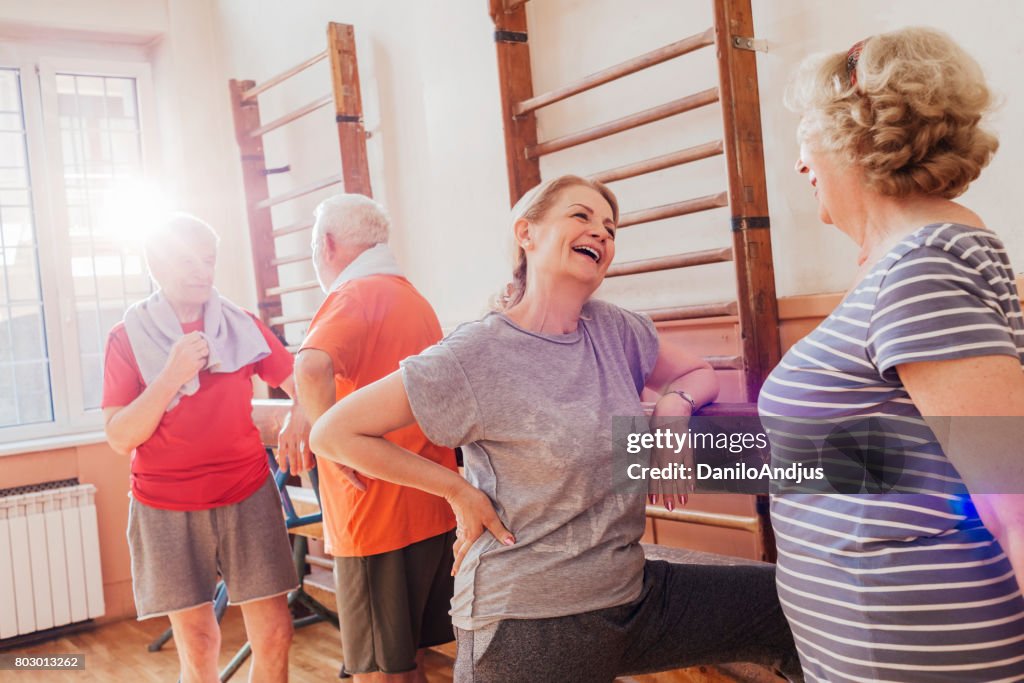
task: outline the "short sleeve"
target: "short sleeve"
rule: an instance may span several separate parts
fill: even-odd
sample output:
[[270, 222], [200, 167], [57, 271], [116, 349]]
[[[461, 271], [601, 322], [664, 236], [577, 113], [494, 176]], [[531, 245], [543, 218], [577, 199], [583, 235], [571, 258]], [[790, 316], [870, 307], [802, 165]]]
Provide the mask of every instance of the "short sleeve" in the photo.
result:
[[107, 342], [104, 364], [103, 396], [101, 404], [103, 408], [127, 406], [144, 391], [145, 387], [130, 347], [127, 335], [120, 324], [110, 332]]
[[656, 364], [659, 350], [659, 341], [657, 331], [649, 316], [620, 308], [624, 322], [623, 340], [632, 376], [638, 392], [642, 392], [647, 380]]
[[882, 277], [868, 329], [867, 350], [870, 359], [885, 379], [895, 379], [895, 366], [906, 363], [992, 355], [1018, 355], [1012, 332], [1000, 304], [1000, 296], [992, 285], [972, 266], [956, 255], [935, 247], [919, 247], [904, 256]]
[[365, 308], [355, 295], [344, 290], [331, 294], [321, 307], [311, 324], [300, 350], [316, 349], [327, 353], [332, 360], [335, 374], [348, 379], [353, 379], [357, 370], [361, 365], [361, 356], [370, 332], [364, 313]]
[[469, 380], [463, 367], [450, 347], [443, 342], [425, 350], [421, 354], [407, 358], [400, 363], [402, 379], [414, 417], [427, 438], [433, 443], [452, 448], [481, 439], [484, 433], [480, 408]]
[[252, 317], [270, 348], [271, 354], [258, 361], [255, 371], [261, 379], [271, 386], [278, 387], [292, 374], [294, 360], [292, 355], [270, 329], [258, 318]]

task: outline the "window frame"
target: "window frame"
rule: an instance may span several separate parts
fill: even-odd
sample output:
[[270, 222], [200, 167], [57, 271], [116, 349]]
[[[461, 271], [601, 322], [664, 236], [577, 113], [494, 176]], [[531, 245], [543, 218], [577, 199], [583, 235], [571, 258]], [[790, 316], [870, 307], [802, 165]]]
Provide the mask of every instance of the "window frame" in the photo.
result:
[[56, 78], [58, 74], [134, 78], [138, 110], [143, 179], [157, 183], [162, 168], [159, 145], [157, 103], [150, 62], [132, 49], [111, 59], [102, 59], [61, 56], [32, 45], [16, 45], [0, 51], [0, 67], [18, 69], [24, 119], [33, 225], [37, 247], [40, 291], [43, 304], [43, 322], [49, 368], [53, 421], [5, 427], [0, 427], [0, 454], [14, 452], [17, 443], [52, 437], [93, 434], [104, 428], [102, 409], [85, 409], [83, 393], [83, 376], [73, 282], [62, 142], [57, 104]]

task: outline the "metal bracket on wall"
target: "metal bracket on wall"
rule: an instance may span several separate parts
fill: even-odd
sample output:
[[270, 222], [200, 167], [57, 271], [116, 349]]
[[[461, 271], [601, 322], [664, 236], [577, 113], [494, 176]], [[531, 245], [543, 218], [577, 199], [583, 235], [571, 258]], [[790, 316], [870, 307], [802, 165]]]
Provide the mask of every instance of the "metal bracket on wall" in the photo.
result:
[[734, 47], [741, 49], [752, 51], [768, 52], [768, 45], [767, 40], [744, 36], [733, 36], [732, 41]]

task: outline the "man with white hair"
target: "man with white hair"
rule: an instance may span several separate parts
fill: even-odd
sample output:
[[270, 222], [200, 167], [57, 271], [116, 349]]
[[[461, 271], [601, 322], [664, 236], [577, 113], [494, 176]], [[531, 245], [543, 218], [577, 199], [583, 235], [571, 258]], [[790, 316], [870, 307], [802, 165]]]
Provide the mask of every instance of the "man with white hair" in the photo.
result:
[[[393, 681], [425, 683], [421, 665], [421, 649], [453, 640], [449, 608], [453, 587], [451, 574], [455, 519], [447, 501], [412, 488], [360, 477], [355, 471], [324, 460], [319, 464], [326, 550], [335, 557], [335, 576], [345, 672], [355, 675], [356, 682]], [[324, 201], [317, 208], [312, 243], [313, 261], [319, 283], [328, 295], [310, 325], [294, 365], [299, 401], [312, 423], [339, 399], [398, 370], [400, 361], [438, 342], [443, 334], [432, 307], [402, 274], [387, 244], [389, 220], [381, 205], [363, 195], [339, 194]], [[456, 470], [454, 451], [430, 443], [416, 424], [388, 434], [389, 441], [419, 455]]]

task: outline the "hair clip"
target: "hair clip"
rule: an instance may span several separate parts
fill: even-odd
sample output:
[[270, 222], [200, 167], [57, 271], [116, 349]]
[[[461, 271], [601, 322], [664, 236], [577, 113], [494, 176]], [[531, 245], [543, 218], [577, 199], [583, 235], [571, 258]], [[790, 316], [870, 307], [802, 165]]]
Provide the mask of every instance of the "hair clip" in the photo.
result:
[[848, 51], [846, 61], [846, 67], [847, 73], [851, 86], [856, 87], [857, 83], [856, 69], [858, 61], [861, 55], [866, 39], [864, 39], [854, 44]]

